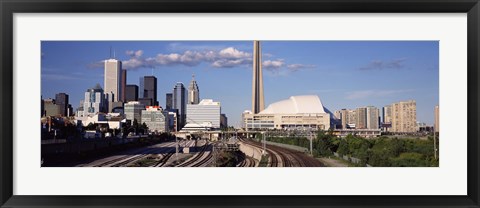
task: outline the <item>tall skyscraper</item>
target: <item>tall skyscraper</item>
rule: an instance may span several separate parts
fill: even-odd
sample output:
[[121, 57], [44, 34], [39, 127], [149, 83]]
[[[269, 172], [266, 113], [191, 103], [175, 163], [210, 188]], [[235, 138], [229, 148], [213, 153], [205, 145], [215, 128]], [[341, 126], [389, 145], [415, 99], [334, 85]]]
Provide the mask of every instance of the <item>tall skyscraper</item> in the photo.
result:
[[136, 101], [138, 101], [138, 86], [136, 85], [126, 85], [125, 92], [125, 102]]
[[59, 93], [55, 95], [55, 104], [60, 106], [61, 116], [68, 116], [68, 110], [69, 98], [68, 94], [64, 93]]
[[[349, 122], [349, 118], [353, 116], [354, 115], [350, 115], [353, 114], [348, 112], [350, 111], [346, 109], [342, 109], [338, 111], [337, 111], [339, 115], [338, 116], [340, 117], [338, 117], [341, 121], [342, 130], [343, 129], [347, 129], [349, 125], [347, 124], [353, 124]], [[354, 120], [353, 125], [355, 122]]]
[[367, 108], [365, 107], [361, 107], [356, 109], [356, 129], [366, 129], [367, 127]]
[[416, 132], [417, 128], [416, 127], [416, 101], [414, 100], [410, 100], [408, 101], [402, 101], [397, 103], [393, 103], [392, 106], [392, 131], [395, 132], [400, 132], [405, 133], [412, 132]]
[[391, 124], [392, 120], [392, 105], [387, 105], [383, 107], [383, 123], [386, 124]]
[[113, 102], [117, 102], [121, 101], [121, 93], [122, 95], [121, 86], [121, 76], [122, 62], [116, 59], [109, 59], [105, 61], [104, 74], [104, 92], [108, 100], [108, 103]]
[[122, 102], [126, 102], [126, 89], [127, 83], [126, 85], [127, 75], [127, 71], [126, 69], [122, 69], [121, 80], [121, 98], [120, 98]]
[[226, 114], [220, 114], [220, 127], [223, 128], [227, 128], [228, 126], [228, 116], [227, 118]]
[[94, 116], [94, 115], [99, 113], [100, 112], [106, 112], [106, 106], [104, 92], [102, 88], [101, 88], [99, 84], [98, 83], [95, 87], [88, 89], [85, 93], [84, 101], [83, 106], [83, 115], [78, 115], [83, 117], [90, 116]]
[[366, 128], [369, 129], [379, 129], [379, 109], [373, 106], [367, 106], [366, 109], [367, 110], [366, 113], [367, 118], [366, 119], [367, 123]]
[[254, 41], [253, 63], [253, 71], [252, 92], [252, 113], [256, 114], [263, 110], [264, 110], [264, 103], [263, 82], [262, 67], [261, 50], [261, 46], [259, 41]]
[[391, 131], [392, 121], [392, 105], [387, 105], [383, 107], [382, 112], [382, 126], [381, 126], [384, 131], [387, 132]]
[[439, 132], [439, 107], [437, 104], [434, 109], [434, 130], [435, 132]]
[[356, 127], [357, 117], [356, 110], [347, 110], [347, 119], [346, 117], [347, 123], [347, 128], [354, 128]]
[[157, 78], [154, 76], [145, 76], [144, 78], [143, 76], [143, 81], [141, 86], [140, 91], [142, 91], [143, 97], [141, 98], [148, 98], [152, 100], [152, 105], [158, 106], [157, 93]]
[[186, 102], [187, 104], [186, 97], [186, 90], [183, 84], [184, 83], [178, 82], [175, 86], [173, 90], [173, 107], [174, 109], [178, 109], [178, 114], [177, 118], [178, 122], [178, 129], [182, 129], [185, 124], [186, 116]]
[[172, 99], [173, 94], [171, 93], [166, 93], [166, 109], [172, 109], [173, 107], [173, 97]]
[[198, 104], [199, 102], [199, 89], [197, 83], [195, 79], [195, 75], [193, 73], [192, 78], [192, 79], [189, 86], [188, 91], [188, 104]]

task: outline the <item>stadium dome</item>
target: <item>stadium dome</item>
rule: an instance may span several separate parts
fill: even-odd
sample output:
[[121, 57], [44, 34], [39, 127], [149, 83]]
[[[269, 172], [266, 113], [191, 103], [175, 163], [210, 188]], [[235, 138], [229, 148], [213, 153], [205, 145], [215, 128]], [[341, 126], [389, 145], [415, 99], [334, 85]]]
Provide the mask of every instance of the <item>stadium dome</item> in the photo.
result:
[[321, 113], [326, 113], [323, 105], [320, 99], [317, 95], [304, 95], [300, 96], [291, 96], [289, 99], [280, 101], [269, 105], [268, 107], [258, 114], [298, 114]]

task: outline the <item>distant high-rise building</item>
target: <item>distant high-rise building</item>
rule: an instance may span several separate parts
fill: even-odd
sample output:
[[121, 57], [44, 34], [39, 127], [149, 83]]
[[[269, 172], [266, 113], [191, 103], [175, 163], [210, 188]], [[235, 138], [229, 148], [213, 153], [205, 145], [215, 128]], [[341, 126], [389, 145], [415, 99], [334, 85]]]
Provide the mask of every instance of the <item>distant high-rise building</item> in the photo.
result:
[[262, 67], [261, 50], [261, 46], [259, 41], [254, 41], [253, 63], [253, 71], [252, 92], [252, 113], [256, 114], [264, 110], [264, 103], [263, 82]]
[[227, 128], [228, 126], [228, 119], [226, 115], [227, 114], [220, 114], [220, 124], [221, 128]]
[[383, 122], [385, 124], [391, 124], [392, 120], [392, 105], [387, 105], [383, 107], [383, 114], [382, 112]]
[[61, 116], [62, 110], [61, 111], [61, 106], [56, 104], [54, 99], [44, 99], [45, 116], [47, 117], [51, 116], [58, 117], [56, 116]]
[[124, 110], [125, 118], [131, 123], [129, 124], [133, 124], [133, 121], [136, 120], [140, 124], [141, 120], [142, 110], [146, 109], [145, 108], [145, 106], [139, 102], [135, 101], [130, 101], [132, 102], [125, 103], [124, 106]]
[[365, 107], [361, 107], [356, 109], [356, 129], [366, 129], [367, 127], [367, 108]]
[[383, 107], [382, 114], [382, 127], [385, 132], [391, 131], [392, 121], [392, 105], [387, 105]]
[[175, 109], [171, 108], [169, 109], [165, 109], [165, 112], [168, 112], [168, 124], [169, 130], [170, 132], [174, 132], [178, 131], [177, 125], [178, 125], [177, 117], [178, 113], [178, 109]]
[[366, 128], [369, 129], [379, 129], [379, 109], [375, 107], [371, 106], [367, 106], [366, 109], [367, 110], [366, 113], [367, 118], [366, 119], [367, 123]]
[[68, 110], [69, 98], [68, 94], [64, 93], [57, 93], [55, 97], [55, 104], [59, 105], [61, 110], [61, 116], [67, 116], [68, 113], [67, 112]]
[[173, 107], [173, 94], [171, 93], [166, 93], [166, 109], [172, 109]]
[[189, 86], [188, 91], [188, 104], [198, 104], [199, 102], [199, 89], [197, 83], [195, 79], [195, 75], [192, 75], [192, 79]]
[[152, 98], [139, 98], [138, 101], [139, 102], [145, 106], [153, 106], [155, 105]]
[[335, 119], [341, 120], [341, 114], [342, 114], [340, 110], [338, 110], [334, 112], [334, 115]]
[[139, 78], [139, 98], [144, 98], [144, 77], [140, 77], [142, 78]]
[[435, 132], [439, 132], [439, 107], [437, 104], [434, 109], [434, 130]]
[[126, 85], [127, 77], [127, 71], [126, 69], [122, 69], [121, 80], [121, 100], [122, 102], [126, 102], [126, 89], [127, 83]]
[[356, 127], [357, 119], [356, 121], [357, 116], [356, 114], [356, 110], [342, 109], [338, 111], [337, 112], [338, 115], [337, 115], [340, 120], [342, 129], [347, 129], [354, 128]]
[[346, 125], [347, 123], [347, 128], [354, 128], [356, 127], [357, 117], [356, 110], [347, 110], [347, 115], [346, 119], [347, 121]]
[[185, 124], [186, 114], [186, 102], [187, 104], [186, 97], [186, 90], [183, 84], [183, 83], [178, 82], [175, 86], [173, 90], [173, 107], [174, 109], [178, 109], [178, 114], [177, 118], [178, 122], [178, 129], [182, 129]]
[[68, 117], [73, 116], [74, 112], [73, 114], [73, 108], [71, 104], [68, 104], [67, 109], [67, 115], [66, 116]]
[[105, 102], [105, 97], [104, 92], [100, 85], [98, 84], [92, 88], [88, 89], [85, 93], [85, 95], [83, 105], [83, 115], [77, 115], [85, 117], [88, 116], [93, 116], [99, 113], [100, 112], [107, 112], [106, 110], [107, 106]]
[[144, 95], [140, 98], [148, 98], [152, 99], [153, 104], [151, 105], [155, 105], [158, 106], [157, 93], [157, 78], [154, 76], [145, 76], [144, 78], [143, 76], [143, 81], [141, 85], [140, 91], [142, 91], [143, 92], [140, 94]]
[[150, 106], [143, 110], [141, 112], [141, 122], [138, 123], [142, 124], [145, 123], [149, 130], [147, 131], [152, 132], [157, 132], [155, 133], [164, 132], [168, 132], [169, 128], [168, 127], [168, 112], [163, 112], [162, 109], [158, 108], [158, 106], [156, 107]]
[[403, 133], [412, 132], [416, 132], [416, 104], [415, 100], [410, 100], [408, 101], [403, 101], [395, 103], [392, 104], [392, 131], [395, 132]]
[[108, 103], [113, 102], [117, 102], [121, 101], [121, 93], [122, 95], [121, 86], [121, 78], [122, 62], [116, 59], [109, 59], [105, 61], [104, 74], [104, 90], [103, 90], [106, 98], [108, 99]]
[[125, 92], [125, 102], [136, 101], [138, 101], [138, 86], [136, 85], [126, 85]]

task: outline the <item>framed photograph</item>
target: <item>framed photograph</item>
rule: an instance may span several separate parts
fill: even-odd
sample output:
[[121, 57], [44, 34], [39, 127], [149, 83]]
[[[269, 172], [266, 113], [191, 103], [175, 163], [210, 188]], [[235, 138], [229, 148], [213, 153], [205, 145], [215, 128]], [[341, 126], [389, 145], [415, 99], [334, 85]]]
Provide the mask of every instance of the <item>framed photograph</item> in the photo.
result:
[[231, 1], [170, 1], [156, 0], [139, 2], [127, 0], [75, 2], [42, 0], [38, 1], [1, 1], [1, 117], [0, 207], [142, 207], [360, 207], [364, 206], [401, 207], [479, 207], [479, 145], [478, 141], [479, 19], [479, 0], [455, 1], [451, 0], [417, 1], [293, 1], [265, 0], [253, 2]]

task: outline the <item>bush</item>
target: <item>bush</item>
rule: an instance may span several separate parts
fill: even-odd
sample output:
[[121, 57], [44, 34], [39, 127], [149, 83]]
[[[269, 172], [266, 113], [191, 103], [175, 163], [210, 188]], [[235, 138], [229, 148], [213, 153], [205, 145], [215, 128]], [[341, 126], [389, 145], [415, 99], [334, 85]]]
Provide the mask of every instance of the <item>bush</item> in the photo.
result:
[[[330, 134], [323, 132], [319, 132], [316, 139], [313, 142], [313, 150], [314, 156], [330, 156], [335, 152], [341, 155], [347, 155], [361, 160], [359, 165], [363, 166], [367, 164], [378, 167], [406, 167], [424, 167], [429, 166], [438, 167], [438, 159], [435, 159], [433, 154], [433, 139], [424, 140], [416, 139], [403, 139], [383, 137], [372, 139], [367, 139], [353, 135], [349, 135], [344, 138], [338, 138]], [[309, 148], [309, 140], [304, 137], [268, 137], [267, 140], [274, 142]]]
[[417, 153], [413, 152], [410, 152], [406, 153], [401, 153], [400, 156], [391, 160], [392, 166], [397, 167], [423, 167], [428, 166], [427, 162], [422, 154]]

